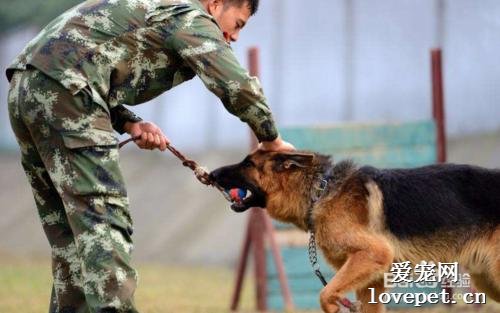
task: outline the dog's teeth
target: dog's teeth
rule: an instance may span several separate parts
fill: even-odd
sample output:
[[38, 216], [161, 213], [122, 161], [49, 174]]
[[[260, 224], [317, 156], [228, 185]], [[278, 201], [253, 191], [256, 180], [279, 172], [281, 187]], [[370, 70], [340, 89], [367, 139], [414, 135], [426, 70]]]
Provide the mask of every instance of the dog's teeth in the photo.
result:
[[251, 197], [252, 196], [252, 192], [249, 190], [247, 190], [247, 194], [245, 198], [243, 199], [247, 199]]

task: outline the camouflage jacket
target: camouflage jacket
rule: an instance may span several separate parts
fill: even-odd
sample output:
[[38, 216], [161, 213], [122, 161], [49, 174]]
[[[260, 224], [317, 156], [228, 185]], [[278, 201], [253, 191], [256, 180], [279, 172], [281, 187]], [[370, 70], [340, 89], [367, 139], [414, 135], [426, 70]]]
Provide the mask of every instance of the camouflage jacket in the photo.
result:
[[59, 82], [74, 95], [85, 88], [91, 92], [93, 100], [108, 110], [119, 107], [121, 112], [125, 112], [122, 104], [135, 105], [148, 101], [173, 87], [198, 75], [210, 91], [219, 97], [227, 110], [248, 124], [261, 141], [276, 139], [277, 133], [271, 113], [266, 103], [259, 81], [240, 66], [229, 44], [225, 42], [222, 32], [217, 23], [205, 10], [199, 0], [87, 0], [58, 17], [41, 31], [7, 69], [8, 80], [16, 69], [24, 70], [29, 64]]

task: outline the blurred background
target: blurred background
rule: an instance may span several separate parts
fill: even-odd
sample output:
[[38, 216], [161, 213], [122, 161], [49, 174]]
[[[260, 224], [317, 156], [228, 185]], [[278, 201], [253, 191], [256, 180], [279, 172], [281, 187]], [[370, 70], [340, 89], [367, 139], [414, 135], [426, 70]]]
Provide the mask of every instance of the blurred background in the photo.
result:
[[[233, 47], [242, 65], [247, 65], [247, 48], [259, 46], [261, 82], [279, 126], [316, 125], [356, 122], [425, 120], [431, 118], [430, 48], [441, 47], [443, 52], [446, 124], [449, 161], [500, 168], [500, 10], [500, 0], [318, 0], [310, 2], [295, 0], [262, 0], [258, 13], [250, 21]], [[232, 270], [236, 264], [248, 215], [232, 213], [220, 194], [201, 185], [169, 153], [143, 152], [131, 146], [122, 150], [122, 168], [127, 182], [135, 226], [135, 260], [144, 267], [146, 281], [164, 283], [173, 275], [189, 287], [194, 274], [201, 289], [199, 299], [203, 299], [203, 281], [219, 282], [219, 304], [211, 307], [191, 298], [169, 307], [162, 305], [148, 307], [149, 299], [171, 294], [172, 299], [184, 299], [185, 293], [176, 289], [155, 289], [149, 294], [141, 294], [140, 303], [146, 312], [216, 312], [228, 306], [233, 279]], [[11, 289], [0, 288], [0, 312], [10, 312], [10, 308], [26, 301], [26, 297], [10, 297], [12, 290], [21, 294], [32, 292], [39, 301], [31, 306], [45, 308], [49, 290], [45, 282], [49, 280], [49, 248], [39, 222], [29, 186], [20, 165], [18, 150], [8, 119], [6, 102], [8, 85], [5, 75], [0, 82], [0, 239], [0, 286], [7, 284]], [[242, 159], [249, 149], [249, 129], [236, 118], [227, 113], [218, 99], [207, 91], [199, 79], [195, 78], [149, 103], [131, 108], [139, 115], [160, 125], [175, 146], [210, 169]], [[0, 68], [2, 72], [43, 25], [79, 1], [67, 0], [46, 0], [14, 1], [0, 0]], [[34, 290], [23, 290], [23, 277], [32, 283]], [[245, 294], [244, 306], [251, 307], [251, 295]], [[162, 281], [157, 274], [166, 275]]]

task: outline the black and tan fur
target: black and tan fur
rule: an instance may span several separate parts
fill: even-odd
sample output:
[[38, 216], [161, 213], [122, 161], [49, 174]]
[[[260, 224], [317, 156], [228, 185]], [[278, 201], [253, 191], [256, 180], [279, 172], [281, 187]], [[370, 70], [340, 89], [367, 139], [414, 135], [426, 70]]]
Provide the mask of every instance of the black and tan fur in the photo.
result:
[[359, 300], [363, 303], [362, 313], [377, 313], [385, 311], [381, 304], [367, 304], [369, 297], [369, 288], [374, 287], [377, 293], [383, 292], [383, 273], [389, 270], [392, 262], [410, 261], [415, 264], [423, 260], [438, 262], [457, 262], [471, 274], [474, 285], [491, 299], [500, 302], [500, 170], [492, 170], [466, 165], [434, 165], [412, 169], [378, 169], [371, 167], [358, 167], [348, 160], [333, 165], [329, 157], [305, 152], [292, 153], [257, 152], [250, 155], [241, 163], [220, 168], [210, 174], [218, 183], [227, 188], [240, 187], [251, 191], [252, 195], [241, 203], [232, 204], [233, 211], [243, 211], [253, 206], [265, 207], [273, 218], [294, 224], [306, 232], [307, 209], [312, 206], [312, 191], [320, 176], [327, 172], [331, 174], [326, 193], [314, 206], [312, 215], [317, 242], [327, 260], [338, 271], [321, 293], [320, 301], [323, 311], [330, 313], [339, 311], [338, 302], [347, 292], [355, 291]]

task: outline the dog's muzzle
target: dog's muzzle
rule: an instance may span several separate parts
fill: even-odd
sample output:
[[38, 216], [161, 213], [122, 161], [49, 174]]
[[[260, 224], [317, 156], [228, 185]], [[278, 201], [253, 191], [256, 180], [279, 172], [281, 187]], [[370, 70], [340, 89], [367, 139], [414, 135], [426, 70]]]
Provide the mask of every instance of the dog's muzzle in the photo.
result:
[[209, 177], [223, 188], [228, 189], [238, 188], [246, 191], [246, 197], [240, 201], [232, 201], [231, 209], [236, 212], [243, 212], [252, 207], [265, 207], [266, 203], [266, 197], [264, 192], [254, 184], [248, 180], [241, 174], [241, 170], [237, 164], [219, 168], [211, 172]]

